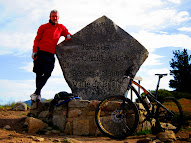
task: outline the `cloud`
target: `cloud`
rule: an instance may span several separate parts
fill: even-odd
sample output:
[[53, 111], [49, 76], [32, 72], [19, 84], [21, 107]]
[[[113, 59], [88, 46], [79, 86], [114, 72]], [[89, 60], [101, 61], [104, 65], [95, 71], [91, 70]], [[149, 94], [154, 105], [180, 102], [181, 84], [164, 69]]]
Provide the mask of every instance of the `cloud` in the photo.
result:
[[[50, 10], [54, 9], [58, 9], [60, 16], [60, 23], [63, 23], [69, 30], [73, 34], [81, 29], [96, 19], [104, 15], [108, 16], [111, 19], [118, 25], [124, 29], [125, 29], [129, 26], [135, 26], [140, 31], [136, 33], [137, 37], [141, 37], [143, 33], [140, 32], [145, 31], [150, 31], [154, 29], [160, 30], [162, 28], [190, 20], [189, 12], [183, 11], [179, 11], [171, 7], [170, 7], [169, 3], [158, 0], [149, 0], [145, 1], [141, 0], [136, 1], [132, 0], [124, 1], [126, 0], [114, 1], [105, 0], [89, 1], [83, 0], [75, 1], [55, 0], [48, 2], [45, 0], [40, 1], [36, 0], [32, 1], [26, 0], [27, 1], [20, 0], [12, 1], [9, 0], [1, 2], [5, 9], [5, 13], [3, 13], [1, 18], [2, 22], [7, 20], [7, 16], [12, 21], [5, 25], [6, 30], [0, 30], [0, 37], [2, 42], [0, 44], [1, 50], [1, 54], [10, 53], [22, 54], [28, 52], [32, 49], [34, 39], [36, 35], [37, 30], [40, 25], [48, 22]], [[180, 4], [180, 0], [172, 0], [169, 2]], [[149, 44], [150, 40], [146, 43], [147, 47], [151, 47], [154, 44]], [[150, 36], [157, 36], [152, 39], [157, 39], [159, 35], [151, 34], [150, 32]], [[162, 43], [167, 42], [163, 37]]]
[[170, 79], [174, 79], [173, 78], [169, 73], [169, 69], [165, 68], [152, 69], [141, 67], [141, 69], [137, 74], [137, 76], [140, 76], [144, 79], [141, 81], [141, 85], [147, 89], [151, 90], [155, 90], [156, 88], [156, 87], [158, 80], [158, 76], [154, 75], [157, 74], [168, 74], [168, 75], [162, 78], [160, 82], [160, 87], [159, 87], [160, 89], [173, 90], [173, 89], [169, 87], [169, 83]]
[[191, 50], [191, 46], [190, 48], [191, 42], [191, 37], [187, 36], [189, 35], [179, 34], [158, 34], [145, 31], [141, 31], [137, 33], [131, 33], [134, 38], [135, 38], [149, 50], [149, 52], [153, 52], [154, 50], [158, 48], [169, 47], [177, 47], [184, 48], [190, 50]]
[[[174, 28], [174, 26], [179, 27], [179, 33], [189, 32], [191, 31], [189, 27], [184, 27], [191, 19], [188, 11], [182, 10], [183, 5], [182, 5], [181, 0], [170, 0], [166, 1], [158, 0], [118, 0], [120, 1], [102, 0], [91, 1], [83, 0], [74, 1], [62, 0], [54, 0], [50, 1], [44, 0], [14, 0], [16, 1], [9, 0], [0, 2], [2, 8], [4, 12], [0, 14], [1, 15], [0, 24], [1, 27], [0, 32], [1, 43], [0, 41], [0, 55], [8, 54], [21, 55], [31, 53], [34, 39], [38, 28], [41, 24], [48, 22], [50, 10], [57, 9], [60, 14], [60, 23], [64, 24], [69, 30], [73, 34], [98, 18], [105, 15], [118, 25], [125, 30], [129, 29], [131, 31], [131, 35], [147, 48], [149, 52], [149, 56], [148, 58], [141, 68], [139, 72], [143, 78], [142, 82], [145, 87], [149, 89], [155, 89], [157, 81], [157, 77], [153, 75], [160, 71], [163, 73], [170, 70], [165, 68], [163, 69], [149, 69], [148, 66], [155, 65], [163, 65], [162, 60], [163, 56], [158, 55], [155, 52], [156, 49], [164, 47], [176, 47], [191, 50], [191, 40], [190, 36], [183, 34], [169, 34], [168, 31], [162, 31], [165, 29]], [[0, 101], [3, 97], [4, 102], [14, 98], [17, 101], [26, 100], [30, 99], [29, 95], [33, 93], [35, 89], [35, 79], [30, 80], [26, 80], [0, 80]], [[54, 70], [51, 77], [45, 86], [42, 91], [42, 96], [46, 98], [52, 98], [56, 93], [64, 90], [70, 92], [70, 89], [65, 81], [58, 61], [56, 61]], [[27, 72], [31, 72], [33, 65], [32, 61], [29, 63], [25, 63], [25, 66], [20, 68]], [[168, 87], [168, 83], [170, 76], [162, 78], [161, 83], [161, 88], [165, 88]], [[64, 41], [63, 37], [59, 42]]]
[[10, 101], [10, 99], [11, 99], [16, 102], [19, 101], [29, 100], [29, 95], [33, 93], [31, 92], [34, 92], [34, 83], [36, 83], [32, 80], [0, 80], [0, 99], [4, 101], [0, 104], [4, 104], [8, 102], [6, 101]]
[[162, 64], [160, 58], [163, 58], [165, 56], [156, 55], [158, 54], [149, 53], [149, 55], [145, 62], [144, 61], [143, 66], [148, 66], [159, 65], [163, 64], [163, 62]]
[[31, 51], [32, 53], [33, 40], [35, 36], [35, 35], [30, 33], [14, 32], [0, 32], [0, 37], [1, 41], [0, 45], [1, 49], [0, 48], [1, 54], [6, 53], [11, 53], [15, 55], [18, 55], [23, 54], [29, 51]]
[[181, 2], [181, 0], [167, 0], [169, 1], [176, 4], [180, 4]]
[[173, 22], [178, 23], [179, 23], [191, 20], [191, 18], [188, 12], [186, 11], [182, 11], [180, 12], [175, 15], [173, 16], [175, 17], [172, 17]]
[[189, 32], [191, 32], [191, 27], [182, 27], [177, 29], [180, 31]]
[[[53, 72], [52, 71], [52, 76], [57, 77], [63, 77], [63, 73], [61, 69], [60, 65], [56, 57], [55, 66]], [[33, 62], [28, 62], [23, 64], [26, 65], [21, 67], [18, 69], [22, 69], [27, 72], [28, 72], [32, 73], [31, 72], [33, 68]]]
[[[29, 100], [32, 93], [34, 93], [35, 89], [35, 80], [0, 80], [0, 96], [1, 106], [2, 104], [6, 104], [9, 102], [14, 101], [16, 102]], [[49, 99], [54, 98], [54, 95], [59, 92], [62, 91], [72, 92], [71, 91], [63, 77], [61, 78], [55, 78], [51, 77], [47, 82], [47, 83], [42, 90], [42, 92], [41, 93], [43, 98]]]

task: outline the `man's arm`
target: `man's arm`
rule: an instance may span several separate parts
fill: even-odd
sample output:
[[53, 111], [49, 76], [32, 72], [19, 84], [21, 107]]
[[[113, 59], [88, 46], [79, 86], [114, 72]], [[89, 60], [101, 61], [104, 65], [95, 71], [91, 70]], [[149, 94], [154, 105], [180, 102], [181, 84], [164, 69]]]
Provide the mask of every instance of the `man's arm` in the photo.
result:
[[67, 28], [63, 25], [62, 26], [62, 34], [60, 34], [66, 38], [65, 40], [67, 41], [71, 39], [72, 35], [69, 33]]
[[37, 34], [34, 41], [33, 49], [33, 53], [36, 53], [38, 50], [38, 46], [43, 34], [44, 29], [42, 25], [41, 25], [38, 30], [37, 33]]

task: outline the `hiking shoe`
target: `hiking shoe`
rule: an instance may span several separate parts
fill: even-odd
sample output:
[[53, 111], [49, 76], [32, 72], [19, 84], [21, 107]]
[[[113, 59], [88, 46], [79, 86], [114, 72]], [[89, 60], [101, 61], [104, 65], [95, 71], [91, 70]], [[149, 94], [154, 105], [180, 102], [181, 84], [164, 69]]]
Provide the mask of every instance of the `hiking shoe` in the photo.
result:
[[36, 102], [37, 95], [33, 93], [33, 94], [30, 95], [31, 99], [32, 102]]
[[36, 98], [36, 102], [40, 102], [41, 100], [41, 95], [37, 95]]

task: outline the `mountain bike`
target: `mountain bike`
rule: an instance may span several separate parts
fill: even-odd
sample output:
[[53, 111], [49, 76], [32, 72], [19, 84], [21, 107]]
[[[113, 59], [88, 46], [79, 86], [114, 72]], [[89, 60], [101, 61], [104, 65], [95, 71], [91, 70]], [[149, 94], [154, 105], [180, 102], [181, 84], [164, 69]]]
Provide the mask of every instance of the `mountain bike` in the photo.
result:
[[[102, 133], [106, 136], [116, 139], [123, 139], [131, 135], [136, 131], [138, 124], [142, 124], [146, 121], [149, 121], [152, 125], [152, 129], [157, 133], [166, 130], [171, 130], [176, 133], [180, 130], [182, 123], [183, 113], [182, 108], [179, 102], [173, 97], [165, 97], [162, 101], [158, 101], [157, 95], [160, 81], [161, 78], [168, 74], [156, 74], [158, 77], [158, 82], [155, 93], [156, 94], [152, 93], [133, 80], [133, 78], [126, 76], [130, 81], [128, 85], [127, 91], [124, 96], [119, 95], [107, 97], [99, 103], [95, 113], [95, 119], [97, 126]], [[132, 90], [144, 107], [146, 111], [145, 113], [140, 113], [144, 115], [144, 119], [139, 119], [139, 111], [135, 103], [128, 98], [127, 98], [129, 90]], [[135, 88], [134, 85], [142, 89], [144, 93], [144, 96], [141, 96]], [[154, 125], [153, 123], [154, 120]]]

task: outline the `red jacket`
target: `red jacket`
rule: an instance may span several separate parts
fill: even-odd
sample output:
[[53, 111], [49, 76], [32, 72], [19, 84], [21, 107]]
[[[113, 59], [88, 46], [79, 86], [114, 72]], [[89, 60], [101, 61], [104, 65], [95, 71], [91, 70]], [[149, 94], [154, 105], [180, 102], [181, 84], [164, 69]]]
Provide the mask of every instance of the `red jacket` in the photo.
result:
[[34, 41], [33, 49], [33, 53], [37, 52], [38, 51], [38, 47], [39, 47], [39, 51], [40, 50], [55, 54], [55, 51], [57, 44], [58, 41], [60, 37], [61, 36], [67, 37], [65, 36], [69, 34], [71, 35], [68, 31], [68, 30], [65, 26], [61, 24], [57, 24], [53, 25], [53, 24], [49, 22], [49, 23], [44, 24], [40, 26], [37, 32], [37, 34]]

